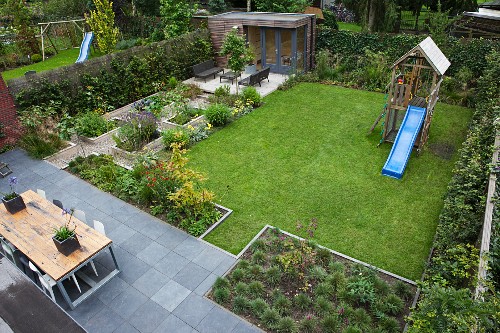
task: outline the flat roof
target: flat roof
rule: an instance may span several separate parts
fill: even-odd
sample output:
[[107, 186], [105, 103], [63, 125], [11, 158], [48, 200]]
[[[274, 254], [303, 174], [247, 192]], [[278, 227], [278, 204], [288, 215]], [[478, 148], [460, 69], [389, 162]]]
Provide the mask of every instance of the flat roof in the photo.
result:
[[228, 12], [208, 17], [211, 18], [220, 18], [242, 20], [254, 20], [290, 22], [294, 22], [302, 20], [307, 17], [316, 16], [313, 14], [287, 13], [261, 12]]

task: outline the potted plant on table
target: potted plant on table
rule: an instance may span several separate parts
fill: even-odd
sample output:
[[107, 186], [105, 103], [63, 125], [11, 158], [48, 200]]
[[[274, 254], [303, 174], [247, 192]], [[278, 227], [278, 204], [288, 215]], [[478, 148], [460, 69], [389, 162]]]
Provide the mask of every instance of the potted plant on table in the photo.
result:
[[12, 176], [9, 180], [9, 185], [11, 190], [10, 193], [4, 194], [2, 198], [2, 202], [3, 202], [6, 209], [9, 213], [14, 214], [26, 208], [25, 204], [22, 197], [15, 191], [15, 186], [17, 185], [18, 181], [17, 177]]
[[52, 238], [55, 245], [59, 252], [67, 256], [73, 252], [80, 247], [79, 241], [75, 231], [76, 229], [76, 224], [73, 223], [74, 227], [72, 229], [70, 226], [72, 218], [74, 213], [74, 208], [70, 209], [62, 209], [62, 215], [64, 216], [69, 215], [68, 221], [62, 226], [58, 228], [54, 228], [54, 235]]

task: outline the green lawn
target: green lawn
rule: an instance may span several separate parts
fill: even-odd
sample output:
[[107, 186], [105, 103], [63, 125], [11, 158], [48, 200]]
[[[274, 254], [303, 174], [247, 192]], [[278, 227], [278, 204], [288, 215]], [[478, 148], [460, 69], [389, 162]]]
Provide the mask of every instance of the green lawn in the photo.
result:
[[[193, 147], [190, 153], [190, 163], [208, 175], [207, 186], [219, 196], [218, 202], [234, 210], [233, 215], [205, 239], [233, 253], [239, 252], [265, 224], [270, 224], [294, 233], [298, 219], [304, 224], [317, 217], [319, 226], [314, 238], [318, 243], [356, 258], [412, 279], [419, 279], [430, 249], [447, 184], [451, 178], [453, 162], [439, 157], [427, 148], [420, 157], [412, 156], [402, 181], [382, 176], [381, 171], [392, 145], [387, 143], [378, 148], [379, 128], [371, 135], [367, 135], [368, 130], [379, 113], [384, 102], [382, 94], [316, 84], [302, 84], [286, 92], [278, 91], [265, 98], [265, 105], [229, 125]], [[436, 110], [429, 140], [431, 144], [447, 144], [458, 148], [464, 139], [471, 113], [468, 109], [440, 104]]]
[[[68, 65], [74, 64], [77, 59], [79, 55], [79, 48], [72, 48], [65, 50], [59, 51], [59, 53], [42, 62], [37, 63], [25, 66], [2, 72], [2, 75], [5, 81], [15, 78], [23, 76], [26, 71], [32, 70], [36, 70], [37, 72], [41, 72]], [[92, 48], [91, 55], [88, 57], [91, 58], [102, 54], [94, 54], [96, 53]]]
[[362, 27], [358, 24], [354, 23], [338, 22], [339, 28], [339, 30], [347, 30], [356, 32], [360, 32], [362, 31]]

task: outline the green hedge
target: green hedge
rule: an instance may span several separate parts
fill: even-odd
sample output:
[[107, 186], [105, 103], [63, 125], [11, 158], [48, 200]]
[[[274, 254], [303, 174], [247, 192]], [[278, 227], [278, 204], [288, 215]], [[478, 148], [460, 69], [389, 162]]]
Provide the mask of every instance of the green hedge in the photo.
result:
[[[387, 34], [380, 34], [360, 33], [342, 30], [338, 31], [333, 29], [323, 28], [318, 31], [317, 49], [328, 49], [331, 53], [346, 57], [361, 56], [365, 54], [364, 49], [367, 48], [371, 51], [384, 53], [388, 58], [391, 63], [394, 62], [419, 43], [427, 36], [423, 35], [415, 35], [399, 34], [395, 35]], [[494, 41], [486, 39], [478, 39], [468, 40], [449, 37], [448, 44], [443, 51], [452, 64], [447, 72], [447, 75], [452, 75], [458, 71], [462, 66], [466, 66], [479, 76], [481, 75], [486, 66], [485, 56], [493, 50], [500, 50], [500, 41]]]
[[473, 246], [478, 243], [484, 216], [486, 193], [496, 131], [494, 123], [500, 115], [500, 52], [491, 52], [486, 58], [483, 75], [479, 80], [477, 94], [478, 101], [468, 137], [460, 151], [460, 157], [456, 164], [453, 177], [448, 187], [438, 225], [432, 258], [427, 268], [423, 286], [423, 292], [418, 306], [411, 318], [413, 322], [409, 332], [468, 332], [478, 318], [483, 329], [498, 330], [500, 311], [498, 298], [491, 300], [487, 294], [484, 303], [479, 302], [465, 306], [466, 300], [452, 296], [458, 292], [473, 297], [469, 290], [475, 289], [477, 264], [477, 250]]
[[173, 77], [183, 80], [191, 76], [192, 66], [200, 62], [213, 58], [214, 55], [207, 30], [199, 30], [174, 39], [144, 46], [139, 46], [116, 53], [69, 66], [42, 73], [28, 78], [24, 77], [9, 81], [9, 88], [16, 97], [16, 102], [22, 110], [34, 105], [43, 105], [52, 102], [59, 106], [60, 112], [66, 111], [72, 114], [84, 111], [92, 111], [97, 110], [105, 112], [127, 104], [151, 94], [159, 90], [168, 83], [168, 78]]

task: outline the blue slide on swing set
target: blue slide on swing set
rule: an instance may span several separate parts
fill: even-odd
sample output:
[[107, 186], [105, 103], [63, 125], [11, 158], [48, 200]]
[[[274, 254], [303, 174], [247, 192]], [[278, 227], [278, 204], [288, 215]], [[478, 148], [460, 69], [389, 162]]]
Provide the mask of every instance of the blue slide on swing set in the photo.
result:
[[388, 158], [382, 170], [382, 175], [392, 177], [397, 179], [401, 179], [409, 159], [416, 139], [419, 133], [426, 116], [426, 108], [409, 105], [405, 117], [399, 130]]
[[94, 36], [93, 32], [89, 32], [85, 33], [84, 38], [81, 45], [80, 50], [79, 56], [75, 63], [81, 63], [87, 60], [89, 56], [90, 52], [90, 47]]

